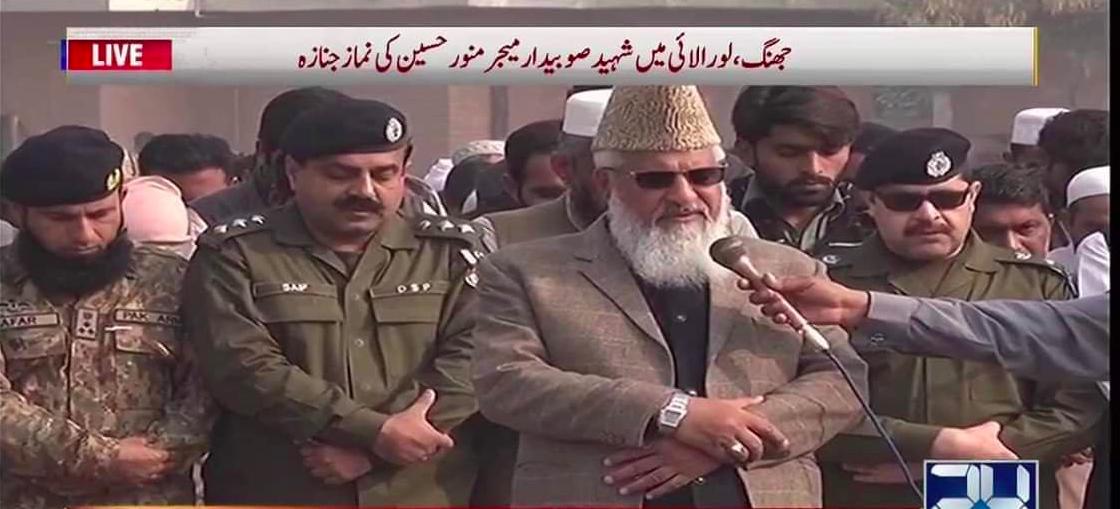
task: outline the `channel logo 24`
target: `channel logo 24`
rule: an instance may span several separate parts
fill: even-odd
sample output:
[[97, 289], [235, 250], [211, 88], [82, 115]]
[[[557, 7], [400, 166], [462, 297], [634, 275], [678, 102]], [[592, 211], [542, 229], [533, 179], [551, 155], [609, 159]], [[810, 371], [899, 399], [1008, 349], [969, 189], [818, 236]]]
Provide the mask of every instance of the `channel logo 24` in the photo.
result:
[[926, 460], [924, 464], [924, 509], [1035, 509], [1039, 508], [1038, 495], [1038, 461], [940, 461]]

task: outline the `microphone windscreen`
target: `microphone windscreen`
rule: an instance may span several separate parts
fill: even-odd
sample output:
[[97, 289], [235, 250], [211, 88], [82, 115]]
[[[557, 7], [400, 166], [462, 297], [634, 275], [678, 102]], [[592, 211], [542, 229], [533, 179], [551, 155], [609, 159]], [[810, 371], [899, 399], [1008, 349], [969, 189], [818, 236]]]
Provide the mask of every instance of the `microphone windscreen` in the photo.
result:
[[719, 239], [712, 244], [709, 250], [710, 255], [716, 262], [725, 267], [731, 268], [741, 257], [746, 251], [744, 240], [740, 237], [736, 236], [730, 236]]

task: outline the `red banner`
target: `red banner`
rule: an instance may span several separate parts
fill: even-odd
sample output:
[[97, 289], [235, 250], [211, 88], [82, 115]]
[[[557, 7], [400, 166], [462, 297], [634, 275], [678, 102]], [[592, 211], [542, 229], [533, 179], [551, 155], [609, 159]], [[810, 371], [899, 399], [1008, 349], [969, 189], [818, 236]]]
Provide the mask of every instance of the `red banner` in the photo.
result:
[[67, 40], [66, 71], [172, 71], [172, 40]]

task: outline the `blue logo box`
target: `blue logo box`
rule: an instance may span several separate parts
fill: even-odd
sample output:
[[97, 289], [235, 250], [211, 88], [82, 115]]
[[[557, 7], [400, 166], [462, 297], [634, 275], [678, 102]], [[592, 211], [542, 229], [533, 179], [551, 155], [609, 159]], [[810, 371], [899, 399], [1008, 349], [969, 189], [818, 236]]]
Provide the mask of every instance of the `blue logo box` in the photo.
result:
[[1034, 460], [1026, 461], [953, 461], [927, 460], [924, 464], [924, 509], [1038, 509], [1038, 462]]

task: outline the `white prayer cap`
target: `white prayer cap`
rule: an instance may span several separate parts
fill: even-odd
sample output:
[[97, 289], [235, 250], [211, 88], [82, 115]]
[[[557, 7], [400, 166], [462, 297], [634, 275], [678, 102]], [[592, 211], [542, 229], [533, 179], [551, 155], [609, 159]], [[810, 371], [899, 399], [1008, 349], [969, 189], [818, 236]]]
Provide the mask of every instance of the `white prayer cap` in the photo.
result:
[[453, 166], [451, 159], [447, 158], [438, 158], [422, 179], [437, 192], [442, 191], [445, 185], [448, 176]]
[[1067, 188], [1067, 207], [1081, 199], [1094, 196], [1110, 194], [1110, 166], [1101, 166], [1084, 170], [1076, 174], [1071, 180]]
[[597, 130], [612, 93], [612, 89], [594, 89], [573, 94], [567, 100], [563, 120], [562, 131], [568, 134], [592, 138], [596, 135]]
[[1013, 123], [1011, 138], [1011, 143], [1025, 145], [1037, 146], [1040, 131], [1051, 118], [1061, 113], [1069, 111], [1064, 108], [1029, 108], [1021, 111], [1015, 115]]
[[452, 153], [451, 158], [452, 166], [457, 165], [464, 160], [471, 157], [481, 155], [489, 155], [504, 156], [504, 141], [500, 140], [487, 140], [477, 140], [469, 142]]

